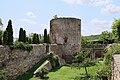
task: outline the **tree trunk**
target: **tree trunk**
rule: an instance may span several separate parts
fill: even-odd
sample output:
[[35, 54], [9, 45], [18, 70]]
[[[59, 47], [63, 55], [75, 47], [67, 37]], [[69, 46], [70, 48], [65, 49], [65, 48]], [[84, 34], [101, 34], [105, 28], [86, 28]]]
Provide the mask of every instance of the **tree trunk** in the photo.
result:
[[87, 67], [85, 65], [84, 69], [85, 67], [86, 76], [88, 76]]

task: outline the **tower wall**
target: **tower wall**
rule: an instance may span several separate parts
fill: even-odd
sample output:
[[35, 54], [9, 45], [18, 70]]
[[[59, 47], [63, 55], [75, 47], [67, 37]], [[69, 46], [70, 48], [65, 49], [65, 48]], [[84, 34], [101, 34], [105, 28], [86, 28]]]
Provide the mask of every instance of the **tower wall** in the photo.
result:
[[51, 44], [72, 44], [70, 45], [76, 44], [80, 44], [81, 30], [81, 20], [80, 19], [72, 18], [55, 18], [57, 19], [52, 19], [50, 22], [50, 38]]
[[[50, 22], [50, 38], [51, 46], [51, 50], [55, 52], [55, 54], [57, 54], [61, 55], [62, 58], [65, 59], [66, 62], [71, 62], [72, 58], [72, 54], [73, 54], [79, 50], [81, 45], [81, 21], [80, 19], [72, 18], [55, 18], [57, 19], [52, 19]], [[56, 44], [56, 47], [52, 47], [52, 44]]]

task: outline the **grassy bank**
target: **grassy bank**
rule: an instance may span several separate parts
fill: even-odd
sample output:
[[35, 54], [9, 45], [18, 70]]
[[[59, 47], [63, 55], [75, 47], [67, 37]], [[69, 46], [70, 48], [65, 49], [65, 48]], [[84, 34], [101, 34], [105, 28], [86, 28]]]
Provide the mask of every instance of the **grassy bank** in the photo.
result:
[[[54, 70], [48, 73], [50, 74], [46, 75], [49, 77], [49, 80], [73, 80], [78, 77], [84, 77], [85, 75], [85, 69], [83, 68], [78, 69], [80, 68], [72, 68], [69, 66], [64, 66], [59, 69], [55, 70]], [[96, 65], [94, 66], [87, 67], [88, 73], [89, 74], [91, 74], [89, 75], [94, 77], [96, 74], [96, 70], [98, 70], [103, 64], [101, 61], [100, 63], [96, 63]], [[41, 80], [38, 78], [32, 78], [29, 80]], [[96, 79], [91, 79], [94, 80]]]

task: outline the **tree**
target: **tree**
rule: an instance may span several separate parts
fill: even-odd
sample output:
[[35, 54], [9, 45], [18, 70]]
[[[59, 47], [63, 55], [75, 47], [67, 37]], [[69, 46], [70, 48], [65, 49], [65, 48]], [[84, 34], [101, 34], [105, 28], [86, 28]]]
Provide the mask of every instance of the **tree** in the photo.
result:
[[13, 43], [13, 32], [12, 25], [12, 21], [10, 20], [9, 19], [8, 24], [6, 30], [8, 33], [8, 45], [12, 45]]
[[107, 42], [112, 40], [112, 33], [111, 33], [107, 31], [103, 31], [100, 36], [100, 40], [104, 42]]
[[19, 42], [26, 42], [26, 31], [24, 30], [22, 29], [24, 28], [20, 28], [19, 33]]
[[2, 19], [0, 17], [0, 26], [3, 26]]
[[120, 19], [115, 19], [112, 25], [112, 30], [113, 38], [116, 39], [120, 39]]
[[3, 32], [2, 28], [3, 26], [2, 19], [0, 17], [0, 44], [2, 44], [2, 40]]
[[3, 38], [3, 44], [6, 45], [8, 44], [8, 32], [6, 31], [4, 31]]
[[34, 33], [33, 38], [33, 44], [39, 44], [40, 41], [39, 38], [38, 34]]
[[47, 29], [44, 29], [44, 43], [49, 43], [47, 42], [48, 40]]
[[29, 36], [28, 38], [28, 43], [31, 44], [32, 44], [32, 40]]
[[37, 43], [40, 43], [39, 35], [38, 34], [36, 35], [37, 39]]
[[23, 42], [26, 42], [26, 32], [27, 31], [23, 30]]
[[90, 77], [88, 75], [87, 67], [89, 66], [89, 58], [90, 50], [86, 49], [84, 49], [80, 51], [75, 54], [74, 57], [73, 62], [73, 66], [77, 67], [81, 68], [79, 67], [84, 67], [86, 73], [86, 77]]
[[49, 33], [47, 36], [47, 43], [50, 43]]
[[23, 37], [24, 33], [23, 32], [23, 28], [20, 28], [19, 33], [19, 39], [18, 40], [19, 42], [23, 42]]

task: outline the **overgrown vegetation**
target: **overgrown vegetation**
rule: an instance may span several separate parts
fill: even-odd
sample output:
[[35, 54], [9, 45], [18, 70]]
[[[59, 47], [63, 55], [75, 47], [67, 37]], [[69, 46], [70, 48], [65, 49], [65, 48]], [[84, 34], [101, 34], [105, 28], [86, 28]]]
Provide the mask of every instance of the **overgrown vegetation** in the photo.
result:
[[3, 70], [0, 70], [0, 80], [7, 80], [8, 74], [6, 70], [5, 69], [1, 69]]
[[47, 58], [50, 62], [52, 66], [53, 69], [60, 66], [58, 56], [53, 54], [54, 53], [49, 53], [47, 56]]
[[39, 44], [40, 42], [39, 35], [35, 33], [34, 32], [33, 37], [32, 43], [35, 44]]
[[31, 45], [27, 43], [19, 42], [15, 42], [13, 45], [12, 49], [18, 49], [30, 51], [32, 50], [32, 45]]

